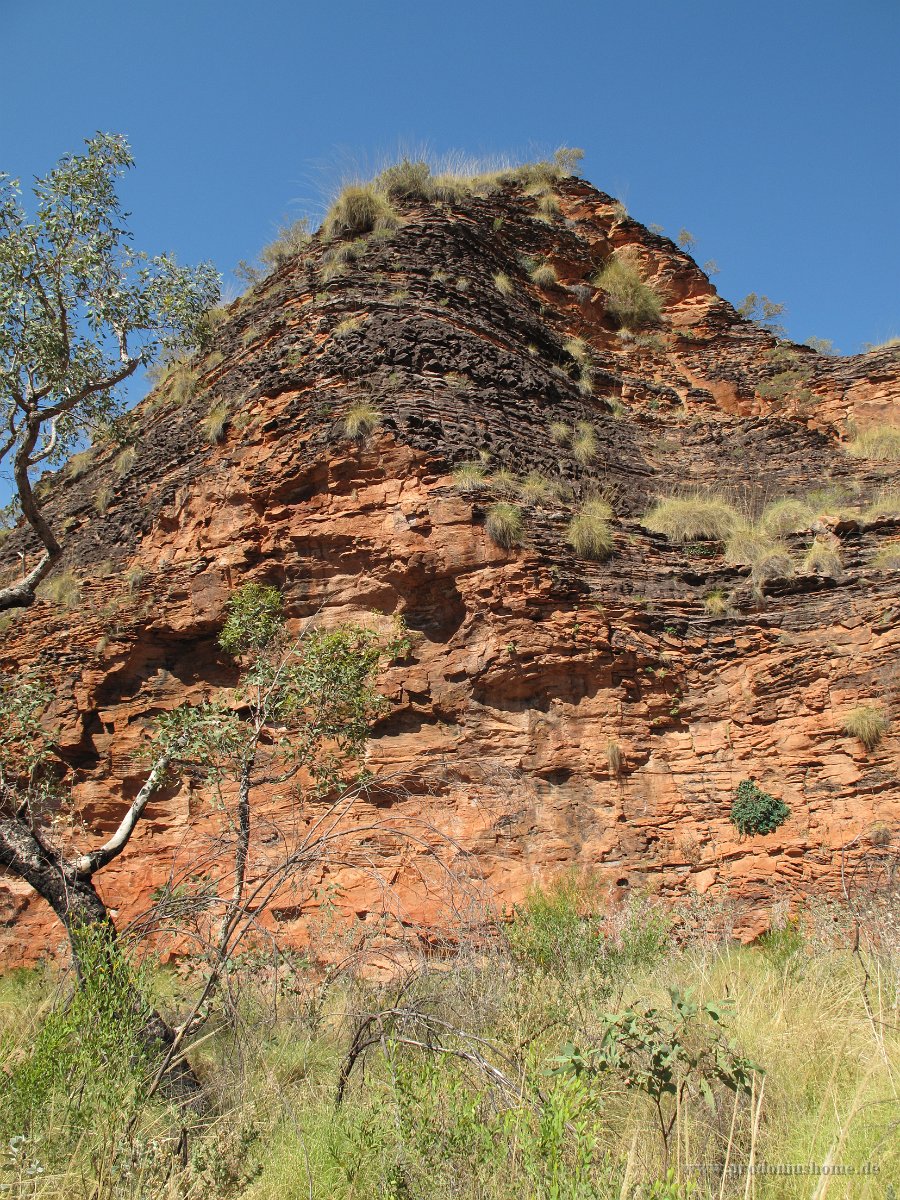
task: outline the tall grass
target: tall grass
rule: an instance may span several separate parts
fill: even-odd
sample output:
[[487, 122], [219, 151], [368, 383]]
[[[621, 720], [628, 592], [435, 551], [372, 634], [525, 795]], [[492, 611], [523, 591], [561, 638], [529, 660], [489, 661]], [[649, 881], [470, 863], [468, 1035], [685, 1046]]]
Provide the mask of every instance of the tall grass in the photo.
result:
[[[723, 1200], [809, 1200], [813, 1195], [875, 1200], [900, 1187], [900, 1140], [895, 1137], [900, 1101], [900, 943], [873, 939], [865, 923], [857, 954], [851, 950], [852, 913], [825, 904], [746, 948], [730, 943], [724, 903], [696, 897], [671, 913], [647, 898], [613, 904], [598, 877], [574, 872], [529, 890], [504, 928], [495, 928], [432, 967], [424, 958], [382, 983], [288, 956], [275, 976], [258, 955], [236, 964], [230, 980], [231, 1019], [216, 1008], [191, 1057], [209, 1093], [205, 1112], [182, 1109], [164, 1099], [142, 1100], [145, 1076], [125, 1008], [88, 995], [72, 1006], [42, 975], [0, 981], [0, 1114], [5, 1194], [22, 1199], [70, 1196], [271, 1200], [311, 1196], [315, 1200], [428, 1197], [463, 1200]], [[690, 1054], [718, 1044], [756, 1064], [751, 1091], [686, 1087], [665, 1145], [640, 1073], [653, 1064], [629, 1054], [638, 1071], [591, 1065], [608, 1029], [605, 1013], [671, 1012], [670, 991], [716, 1005], [722, 1032], [708, 1018], [691, 1024]], [[752, 1153], [757, 1164], [830, 1164], [878, 1171], [833, 1181], [807, 1174], [719, 1178], [716, 1163], [744, 1167]], [[373, 1031], [346, 1081], [341, 1106], [335, 1107], [338, 1078], [356, 1032]], [[175, 976], [156, 976], [155, 988], [177, 1010], [196, 986]], [[691, 924], [717, 931], [714, 937], [685, 934]], [[580, 1054], [582, 1071], [560, 1069]], [[121, 999], [114, 979], [105, 999]]]

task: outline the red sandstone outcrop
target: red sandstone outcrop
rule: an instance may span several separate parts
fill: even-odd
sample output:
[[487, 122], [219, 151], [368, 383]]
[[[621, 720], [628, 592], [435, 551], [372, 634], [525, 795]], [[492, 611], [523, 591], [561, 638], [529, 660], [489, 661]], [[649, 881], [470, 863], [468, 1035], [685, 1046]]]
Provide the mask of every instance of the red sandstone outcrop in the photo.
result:
[[[54, 682], [60, 757], [72, 774], [76, 807], [66, 835], [86, 846], [111, 829], [143, 778], [140, 752], [152, 714], [233, 683], [233, 670], [215, 645], [227, 595], [248, 579], [279, 584], [291, 618], [406, 620], [412, 647], [381, 679], [391, 707], [370, 740], [367, 767], [387, 784], [358, 803], [358, 821], [386, 812], [451, 839], [463, 867], [500, 906], [519, 900], [527, 886], [571, 864], [592, 868], [613, 894], [646, 889], [667, 897], [726, 893], [740, 903], [745, 937], [763, 928], [772, 901], [840, 891], [841, 865], [900, 822], [897, 732], [869, 751], [842, 730], [849, 709], [876, 701], [897, 719], [898, 574], [876, 566], [876, 552], [900, 533], [897, 519], [832, 524], [845, 560], [839, 579], [807, 574], [770, 582], [760, 599], [714, 543], [674, 546], [639, 523], [653, 497], [685, 486], [712, 487], [749, 505], [830, 485], [863, 502], [898, 481], [887, 467], [848, 457], [841, 444], [849, 429], [894, 419], [900, 388], [900, 355], [887, 351], [834, 359], [797, 346], [805, 394], [773, 401], [757, 390], [778, 371], [773, 335], [739, 318], [685, 252], [621, 215], [612, 200], [577, 179], [559, 184], [560, 216], [537, 221], [534, 201], [511, 188], [445, 206], [412, 205], [390, 239], [373, 239], [341, 275], [323, 277], [321, 239], [231, 307], [205, 360], [196, 396], [177, 408], [162, 394], [140, 406], [131, 424], [136, 460], [122, 479], [113, 474], [118, 447], [99, 447], [83, 474], [50, 483], [48, 509], [68, 540], [65, 565], [80, 581], [80, 599], [67, 609], [44, 599], [7, 622], [0, 651], [2, 671], [34, 670]], [[525, 545], [505, 552], [488, 538], [482, 522], [492, 491], [466, 498], [452, 487], [451, 468], [484, 452], [491, 468], [561, 477], [575, 499], [601, 487], [615, 506], [615, 555], [603, 565], [577, 559], [564, 539], [570, 504], [527, 506]], [[160, 795], [127, 852], [96, 881], [123, 923], [137, 914], [194, 837], [216, 825], [195, 780]], [[665, 322], [654, 338], [621, 336], [590, 280], [611, 250], [630, 247], [665, 300]], [[36, 960], [62, 940], [51, 915], [19, 880], [0, 880], [0, 953], [6, 964]], [[438, 918], [426, 864], [398, 841], [383, 865], [407, 920], [425, 929]], [[735, 785], [749, 777], [788, 803], [792, 816], [775, 834], [739, 839], [728, 817]], [[353, 864], [333, 870], [338, 906], [362, 918], [382, 903], [376, 883]], [[585, 466], [549, 435], [557, 422], [591, 421], [599, 438], [597, 459]], [[361, 445], [343, 435], [343, 414], [361, 395], [379, 408], [381, 426]], [[593, 352], [593, 390], [581, 389], [564, 341], [581, 336]], [[1, 583], [12, 578], [29, 543], [21, 530], [0, 545]], [[209, 444], [200, 421], [213, 404], [229, 406], [223, 441]], [[550, 260], [560, 282], [540, 289], [530, 280], [524, 255]], [[732, 613], [710, 617], [703, 600], [717, 586], [736, 593]], [[303, 907], [273, 915], [288, 939], [303, 940]], [[501, 271], [514, 282], [508, 297], [492, 281]], [[94, 502], [103, 488], [113, 489], [104, 513]], [[813, 536], [794, 535], [798, 556]]]

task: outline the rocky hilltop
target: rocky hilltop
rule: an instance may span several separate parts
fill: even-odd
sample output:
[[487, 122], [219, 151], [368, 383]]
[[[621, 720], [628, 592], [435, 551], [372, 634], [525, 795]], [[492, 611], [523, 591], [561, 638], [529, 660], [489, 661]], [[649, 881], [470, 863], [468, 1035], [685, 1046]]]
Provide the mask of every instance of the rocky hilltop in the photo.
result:
[[[152, 715], [233, 682], [233, 669], [215, 641], [230, 590], [251, 579], [279, 585], [292, 621], [360, 619], [386, 628], [402, 617], [410, 648], [380, 679], [391, 708], [374, 730], [366, 760], [377, 781], [361, 804], [360, 822], [389, 810], [449, 836], [502, 906], [570, 864], [592, 868], [612, 895], [729, 896], [744, 938], [764, 928], [773, 904], [841, 890], [842, 866], [894, 837], [900, 815], [897, 671], [900, 625], [897, 469], [865, 436], [896, 419], [900, 357], [891, 347], [843, 359], [779, 340], [770, 330], [737, 314], [686, 252], [628, 217], [616, 201], [580, 179], [511, 173], [490, 187], [393, 196], [391, 222], [319, 231], [223, 313], [203, 354], [171, 370], [117, 432], [44, 482], [46, 508], [66, 539], [65, 559], [38, 602], [4, 619], [0, 670], [36, 670], [55, 684], [59, 755], [74, 778], [75, 838], [87, 844], [113, 828], [143, 779], [140, 752]], [[126, 921], [166, 878], [190, 822], [206, 819], [201, 780], [159, 794], [127, 853], [96, 881]], [[55, 951], [62, 931], [23, 883], [0, 880], [0, 952], [10, 964]], [[736, 786], [747, 779], [785, 803], [791, 815], [774, 833], [740, 836], [730, 818]], [[410, 923], [427, 930], [436, 903], [422, 864], [405, 844], [387, 867]], [[718, 503], [727, 528], [672, 531], [652, 506], [672, 495]], [[348, 862], [332, 873], [337, 906], [362, 919], [380, 908], [378, 889], [361, 867]], [[602, 273], [614, 262], [658, 299], [660, 313], [629, 318]], [[570, 524], [584, 509], [611, 507], [611, 551], [586, 548]], [[0, 583], [10, 583], [37, 551], [21, 528], [0, 543]], [[879, 712], [887, 731], [868, 745], [849, 728], [859, 707]], [[273, 914], [288, 938], [302, 939], [303, 908]], [[489, 517], [499, 503], [510, 527], [498, 534]]]

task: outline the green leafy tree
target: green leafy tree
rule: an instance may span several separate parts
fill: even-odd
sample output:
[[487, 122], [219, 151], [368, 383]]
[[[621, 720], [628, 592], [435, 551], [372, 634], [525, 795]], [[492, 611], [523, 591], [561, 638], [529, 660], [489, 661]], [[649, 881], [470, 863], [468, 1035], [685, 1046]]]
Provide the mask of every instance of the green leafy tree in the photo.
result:
[[19, 506], [43, 550], [39, 561], [18, 584], [0, 590], [0, 609], [31, 603], [36, 588], [63, 550], [32, 485], [35, 469], [60, 463], [84, 435], [114, 416], [121, 403], [119, 388], [140, 366], [149, 364], [163, 351], [192, 346], [203, 336], [205, 312], [217, 301], [220, 278], [212, 266], [179, 267], [170, 255], [150, 256], [134, 249], [116, 190], [117, 180], [134, 164], [127, 141], [119, 135], [98, 134], [87, 141], [85, 154], [65, 156], [49, 174], [34, 181], [35, 214], [32, 220], [21, 204], [18, 181], [0, 173], [0, 462], [10, 462]]

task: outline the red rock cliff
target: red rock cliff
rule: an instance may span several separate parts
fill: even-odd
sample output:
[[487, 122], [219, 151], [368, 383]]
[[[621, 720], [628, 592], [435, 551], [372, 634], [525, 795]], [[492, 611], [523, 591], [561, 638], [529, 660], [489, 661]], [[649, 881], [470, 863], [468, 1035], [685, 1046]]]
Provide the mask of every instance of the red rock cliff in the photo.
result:
[[[859, 512], [895, 480], [888, 466], [847, 456], [847, 428], [890, 421], [900, 393], [900, 358], [889, 350], [843, 359], [790, 347], [804, 379], [778, 400], [764, 384], [783, 370], [772, 334], [738, 317], [685, 252], [625, 217], [610, 198], [575, 178], [558, 185], [559, 213], [548, 216], [514, 186], [444, 204], [406, 204], [398, 231], [356, 243], [357, 254], [335, 270], [322, 237], [230, 307], [205, 358], [195, 396], [177, 405], [164, 386], [140, 406], [130, 424], [134, 463], [109, 444], [49, 484], [47, 507], [67, 536], [66, 569], [80, 579], [80, 599], [68, 609], [43, 599], [5, 625], [0, 670], [35, 669], [55, 682], [59, 753], [73, 775], [77, 812], [72, 837], [86, 845], [112, 828], [142, 779], [138, 753], [151, 715], [233, 681], [215, 641], [229, 590], [250, 579], [278, 583], [294, 620], [323, 608], [321, 620], [404, 617], [413, 647], [381, 680], [392, 707], [369, 742], [368, 768], [393, 783], [361, 804], [423, 818], [471, 855], [501, 905], [518, 900], [528, 884], [574, 863], [594, 868], [615, 894], [645, 888], [670, 897], [724, 890], [741, 901], [745, 935], [761, 928], [772, 900], [839, 890], [841, 857], [898, 827], [898, 740], [892, 732], [872, 751], [842, 731], [848, 710], [873, 701], [897, 717], [898, 579], [876, 556], [898, 533], [898, 518], [839, 514], [788, 538], [798, 565], [815, 532], [840, 544], [844, 569], [833, 578], [800, 568], [755, 590], [712, 540], [673, 544], [640, 524], [656, 495], [709, 486], [748, 507], [829, 487]], [[167, 876], [174, 853], [204, 806], [195, 781], [161, 794], [128, 851], [97, 883], [125, 921]], [[489, 471], [536, 472], [567, 484], [569, 498], [524, 505], [525, 543], [509, 552], [493, 544], [483, 524], [496, 484], [470, 498], [453, 488], [452, 468], [483, 454]], [[663, 323], [653, 335], [623, 336], [592, 279], [611, 252], [627, 248], [663, 299]], [[61, 931], [22, 883], [0, 880], [0, 950], [6, 963], [29, 961], [57, 947]], [[578, 559], [564, 538], [573, 503], [599, 488], [614, 504], [615, 553], [605, 564]], [[790, 805], [791, 817], [775, 834], [739, 839], [728, 817], [736, 784], [749, 777]], [[410, 920], [428, 926], [432, 900], [407, 845], [388, 866]], [[373, 885], [352, 864], [338, 871], [339, 904], [360, 916], [380, 904]], [[584, 464], [550, 432], [557, 423], [590, 422], [597, 436], [597, 455]], [[382, 423], [362, 445], [347, 439], [342, 420], [360, 396], [376, 406]], [[30, 544], [18, 530], [0, 546], [3, 583], [13, 578]], [[222, 441], [211, 444], [200, 422], [216, 406], [228, 407]], [[712, 616], [703, 601], [715, 588], [732, 594], [730, 611]], [[570, 350], [573, 336], [589, 345], [591, 386]], [[302, 913], [276, 913], [287, 937], [301, 937]], [[531, 281], [535, 261], [551, 264], [557, 280]]]

